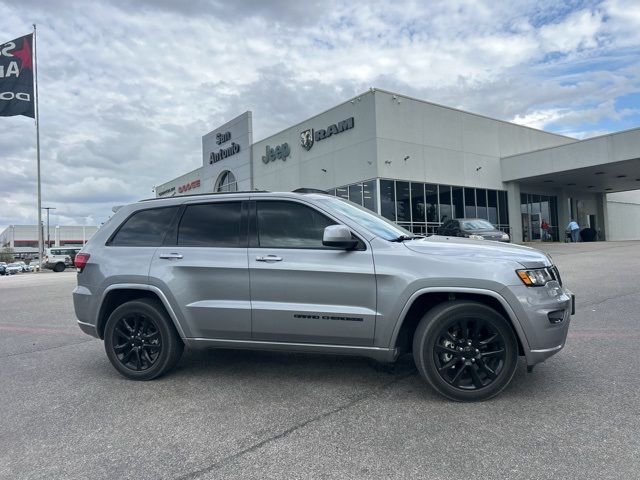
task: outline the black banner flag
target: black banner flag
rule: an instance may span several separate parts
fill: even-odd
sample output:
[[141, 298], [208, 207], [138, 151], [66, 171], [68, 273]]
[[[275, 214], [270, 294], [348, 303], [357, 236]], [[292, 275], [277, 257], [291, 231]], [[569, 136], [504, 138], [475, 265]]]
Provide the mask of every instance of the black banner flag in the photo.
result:
[[33, 34], [30, 34], [0, 45], [0, 116], [7, 116], [24, 115], [35, 119], [33, 69], [32, 58]]

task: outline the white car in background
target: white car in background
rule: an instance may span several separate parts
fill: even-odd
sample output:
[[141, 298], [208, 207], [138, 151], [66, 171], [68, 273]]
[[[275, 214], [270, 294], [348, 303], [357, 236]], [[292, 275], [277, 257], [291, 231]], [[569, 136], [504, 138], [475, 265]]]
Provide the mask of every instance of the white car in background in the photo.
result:
[[11, 263], [6, 266], [6, 272], [11, 275], [22, 272], [22, 266], [18, 263]]
[[43, 263], [43, 267], [54, 271], [55, 272], [62, 272], [68, 267], [72, 267], [75, 256], [81, 249], [83, 247], [77, 246], [79, 247], [55, 247], [46, 249]]

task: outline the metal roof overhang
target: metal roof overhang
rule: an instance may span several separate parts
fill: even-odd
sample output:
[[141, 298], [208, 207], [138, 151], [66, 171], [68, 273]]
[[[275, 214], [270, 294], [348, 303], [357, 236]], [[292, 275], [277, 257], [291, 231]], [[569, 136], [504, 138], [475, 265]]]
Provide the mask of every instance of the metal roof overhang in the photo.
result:
[[640, 128], [585, 140], [564, 145], [502, 158], [501, 167], [504, 182], [515, 181], [523, 185], [529, 185], [541, 188], [559, 188], [570, 191], [609, 193], [640, 189]]

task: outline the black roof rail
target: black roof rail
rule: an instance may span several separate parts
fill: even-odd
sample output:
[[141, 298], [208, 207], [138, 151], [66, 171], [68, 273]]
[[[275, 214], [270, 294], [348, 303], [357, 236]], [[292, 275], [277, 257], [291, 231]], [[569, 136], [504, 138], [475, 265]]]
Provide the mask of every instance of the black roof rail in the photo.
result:
[[328, 192], [324, 190], [312, 188], [307, 188], [304, 187], [293, 190], [292, 193], [309, 193], [324, 194], [328, 194]]
[[222, 192], [198, 193], [182, 195], [176, 195], [165, 197], [158, 197], [150, 198], [139, 200], [139, 202], [143, 202], [173, 198], [196, 197], [200, 196], [221, 195], [243, 194], [252, 193], [270, 193], [266, 190], [246, 190], [244, 191]]

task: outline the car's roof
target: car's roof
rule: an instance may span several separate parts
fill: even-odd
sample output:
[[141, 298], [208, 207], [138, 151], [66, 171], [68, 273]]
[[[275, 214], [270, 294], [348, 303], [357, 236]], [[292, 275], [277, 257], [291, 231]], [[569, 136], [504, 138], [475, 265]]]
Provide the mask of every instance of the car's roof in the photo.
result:
[[257, 191], [245, 191], [227, 192], [205, 193], [173, 196], [171, 197], [164, 197], [152, 198], [141, 200], [136, 203], [163, 204], [168, 204], [170, 205], [187, 202], [190, 200], [201, 200], [227, 198], [231, 199], [238, 198], [245, 198], [249, 195], [252, 197], [263, 197], [267, 198], [271, 197], [304, 198], [313, 198], [324, 197], [330, 195], [320, 190], [304, 189], [307, 191], [301, 192], [281, 192]]

